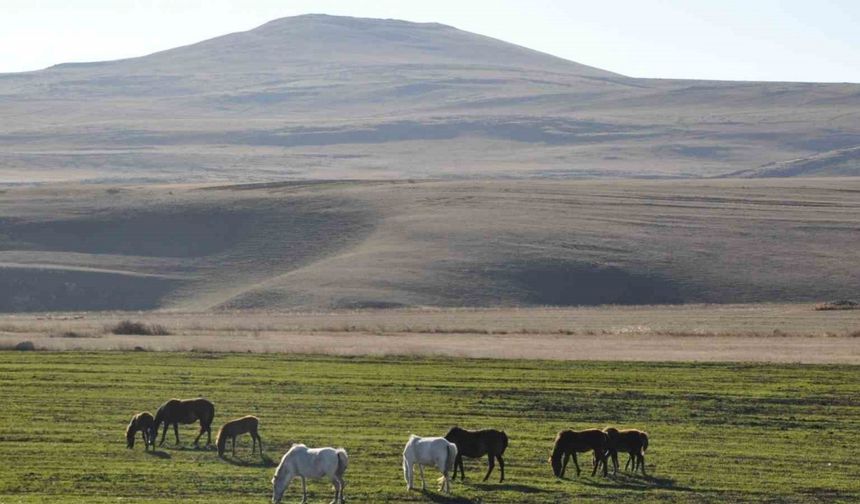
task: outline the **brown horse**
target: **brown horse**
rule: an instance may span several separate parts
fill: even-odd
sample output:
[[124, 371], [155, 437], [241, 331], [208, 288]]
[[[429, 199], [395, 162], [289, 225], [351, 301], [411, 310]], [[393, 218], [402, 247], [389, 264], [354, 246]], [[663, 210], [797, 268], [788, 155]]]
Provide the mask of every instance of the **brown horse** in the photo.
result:
[[554, 448], [550, 460], [555, 477], [563, 478], [569, 459], [572, 456], [578, 477], [581, 471], [577, 459], [577, 453], [586, 453], [593, 450], [595, 456], [595, 462], [593, 467], [592, 476], [595, 475], [600, 463], [603, 463], [603, 470], [604, 476], [608, 476], [608, 470], [606, 466], [606, 455], [609, 444], [608, 435], [599, 429], [590, 429], [581, 431], [565, 430], [559, 432], [555, 440]]
[[604, 431], [609, 437], [609, 455], [611, 456], [615, 473], [617, 473], [618, 467], [618, 452], [624, 452], [629, 454], [629, 458], [625, 467], [625, 471], [632, 464], [632, 469], [634, 473], [641, 467], [642, 474], [646, 476], [644, 454], [648, 447], [648, 436], [646, 432], [634, 429], [623, 430], [619, 430], [613, 427], [607, 427]]
[[254, 416], [246, 416], [228, 422], [223, 425], [218, 432], [216, 438], [216, 445], [219, 456], [223, 457], [225, 449], [226, 442], [228, 438], [232, 438], [232, 453], [235, 457], [235, 449], [236, 437], [242, 434], [249, 433], [252, 438], [252, 455], [254, 452], [258, 441], [260, 448], [260, 454], [262, 457], [262, 441], [258, 433], [259, 419]]
[[204, 432], [208, 434], [207, 445], [211, 444], [211, 424], [214, 418], [215, 410], [213, 403], [203, 398], [197, 398], [185, 400], [171, 399], [160, 406], [156, 413], [152, 429], [152, 440], [153, 446], [157, 435], [157, 431], [163, 422], [164, 426], [159, 446], [163, 445], [169, 424], [173, 425], [177, 446], [179, 443], [178, 424], [191, 424], [199, 420], [200, 426], [200, 431], [194, 442], [195, 446]]
[[463, 456], [477, 458], [488, 455], [488, 470], [482, 481], [487, 481], [495, 465], [495, 458], [499, 463], [501, 476], [500, 483], [504, 481], [504, 461], [502, 457], [508, 445], [508, 438], [505, 432], [491, 429], [471, 431], [455, 426], [451, 428], [444, 437], [448, 441], [454, 443], [457, 447], [457, 455], [455, 459], [453, 478], [456, 478], [457, 469], [459, 465], [462, 480], [464, 480]]
[[135, 438], [137, 432], [141, 432], [142, 438], [145, 444], [145, 450], [148, 450], [150, 445], [154, 446], [154, 439], [151, 438], [151, 432], [154, 421], [150, 412], [142, 412], [133, 416], [126, 429], [127, 447], [130, 449], [134, 447]]

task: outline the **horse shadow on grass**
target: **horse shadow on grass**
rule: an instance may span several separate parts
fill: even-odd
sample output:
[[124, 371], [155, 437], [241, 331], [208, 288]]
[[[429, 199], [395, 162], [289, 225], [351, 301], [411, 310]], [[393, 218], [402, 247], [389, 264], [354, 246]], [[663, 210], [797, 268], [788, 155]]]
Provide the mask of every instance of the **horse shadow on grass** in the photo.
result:
[[172, 458], [171, 454], [165, 451], [161, 450], [154, 450], [150, 451], [146, 451], [145, 453], [153, 457], [161, 459], [170, 459]]
[[467, 484], [471, 487], [485, 492], [502, 491], [506, 491], [517, 492], [523, 494], [545, 493], [549, 492], [548, 490], [529, 485], [505, 483], [481, 483]]
[[194, 452], [207, 451], [217, 451], [217, 447], [213, 444], [207, 445], [195, 445], [175, 445], [169, 446], [165, 445], [164, 448], [173, 451], [190, 451]]
[[229, 464], [240, 467], [261, 467], [259, 468], [275, 467], [279, 464], [266, 455], [264, 455], [259, 459], [249, 460], [245, 460], [237, 458], [229, 457], [225, 455], [222, 459], [223, 461]]
[[480, 502], [468, 498], [432, 492], [428, 490], [421, 490], [421, 494], [430, 502], [449, 504], [475, 504], [475, 502]]
[[675, 480], [671, 478], [664, 478], [652, 476], [639, 476], [622, 474], [618, 474], [602, 480], [582, 480], [582, 483], [591, 486], [605, 488], [621, 488], [629, 490], [638, 490], [642, 491], [657, 490], [664, 490], [686, 492], [694, 491], [691, 487], [679, 486]]

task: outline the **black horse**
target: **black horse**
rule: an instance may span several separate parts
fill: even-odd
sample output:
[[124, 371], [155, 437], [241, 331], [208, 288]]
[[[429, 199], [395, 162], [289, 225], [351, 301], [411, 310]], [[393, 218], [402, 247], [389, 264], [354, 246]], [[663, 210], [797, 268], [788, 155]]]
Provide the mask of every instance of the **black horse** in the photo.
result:
[[578, 477], [581, 471], [577, 459], [577, 453], [586, 453], [590, 451], [594, 451], [594, 459], [592, 475], [593, 477], [602, 463], [603, 467], [603, 475], [608, 477], [608, 471], [606, 457], [609, 453], [610, 445], [609, 435], [598, 429], [590, 429], [581, 431], [566, 430], [559, 432], [556, 438], [550, 461], [554, 475], [559, 478], [563, 477], [569, 460], [572, 456]]
[[178, 424], [191, 424], [199, 420], [200, 426], [200, 431], [194, 442], [195, 446], [204, 432], [208, 434], [207, 445], [211, 444], [211, 425], [214, 418], [215, 408], [212, 402], [202, 398], [197, 398], [185, 400], [171, 399], [160, 406], [156, 413], [152, 428], [151, 442], [154, 444], [159, 427], [164, 424], [161, 439], [159, 446], [163, 445], [169, 424], [173, 425], [177, 446], [179, 443]]
[[500, 483], [504, 481], [504, 464], [503, 455], [508, 445], [508, 438], [505, 432], [491, 429], [471, 431], [455, 426], [443, 437], [457, 446], [457, 454], [454, 465], [454, 473], [452, 478], [456, 478], [457, 468], [459, 467], [462, 481], [464, 478], [463, 455], [474, 459], [488, 455], [488, 470], [483, 481], [488, 479], [495, 465], [495, 460], [498, 460], [501, 474]]

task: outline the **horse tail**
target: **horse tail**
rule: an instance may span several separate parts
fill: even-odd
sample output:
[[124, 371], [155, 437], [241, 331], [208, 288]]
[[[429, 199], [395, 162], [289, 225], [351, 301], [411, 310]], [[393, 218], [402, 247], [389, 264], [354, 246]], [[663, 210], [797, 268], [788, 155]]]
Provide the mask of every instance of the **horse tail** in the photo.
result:
[[445, 467], [447, 472], [453, 471], [453, 467], [456, 460], [457, 452], [457, 446], [453, 443], [449, 443], [447, 447], [447, 457]]
[[206, 423], [207, 427], [212, 425], [211, 424], [214, 420], [215, 412], [215, 408], [214, 403], [207, 401], [206, 402], [208, 403]]
[[507, 448], [509, 443], [509, 439], [505, 431], [501, 431], [501, 436], [502, 442], [501, 453], [505, 453], [504, 452]]
[[648, 436], [646, 432], [642, 432], [640, 435], [641, 442], [641, 446], [640, 455], [644, 456], [646, 449], [647, 451], [649, 441], [648, 440]]
[[347, 468], [348, 462], [348, 456], [346, 451], [342, 448], [337, 448], [336, 452], [338, 460], [336, 474], [340, 478], [342, 478]]

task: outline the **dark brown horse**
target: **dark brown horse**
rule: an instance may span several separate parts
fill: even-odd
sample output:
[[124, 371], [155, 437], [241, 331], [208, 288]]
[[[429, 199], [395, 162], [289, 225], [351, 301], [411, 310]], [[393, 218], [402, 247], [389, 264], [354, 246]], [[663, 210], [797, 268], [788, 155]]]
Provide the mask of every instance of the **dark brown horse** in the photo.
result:
[[150, 412], [142, 412], [133, 416], [126, 429], [127, 447], [130, 449], [134, 447], [135, 438], [137, 432], [141, 432], [142, 438], [145, 444], [145, 450], [148, 450], [150, 445], [154, 446], [154, 439], [151, 438], [151, 433], [154, 420]]
[[604, 476], [608, 476], [608, 470], [606, 466], [606, 456], [609, 445], [608, 435], [599, 429], [590, 429], [581, 431], [566, 430], [559, 432], [555, 440], [554, 448], [550, 460], [555, 477], [563, 477], [570, 457], [572, 456], [578, 477], [581, 471], [577, 459], [577, 453], [585, 453], [593, 450], [595, 457], [595, 461], [593, 467], [592, 476], [595, 475], [600, 463], [602, 463]]
[[229, 437], [232, 441], [232, 453], [235, 457], [235, 447], [236, 437], [242, 434], [249, 433], [252, 438], [252, 455], [254, 452], [258, 441], [260, 448], [260, 454], [262, 457], [262, 441], [258, 433], [259, 421], [257, 417], [248, 415], [225, 423], [218, 432], [216, 439], [216, 445], [219, 456], [223, 457], [226, 446], [226, 442]]
[[199, 421], [200, 425], [200, 431], [194, 442], [195, 446], [204, 432], [208, 434], [207, 445], [211, 444], [211, 424], [214, 418], [215, 410], [213, 403], [203, 398], [197, 398], [185, 400], [171, 399], [160, 406], [156, 413], [152, 429], [152, 438], [153, 446], [157, 435], [157, 431], [163, 422], [164, 426], [159, 446], [163, 445], [169, 424], [173, 425], [177, 446], [179, 443], [178, 424], [190, 424]]
[[452, 478], [456, 478], [458, 466], [461, 474], [461, 480], [464, 480], [463, 456], [474, 458], [479, 458], [488, 455], [488, 470], [483, 481], [488, 479], [495, 465], [495, 460], [498, 460], [500, 468], [500, 483], [504, 481], [504, 461], [502, 457], [508, 445], [508, 438], [505, 432], [491, 429], [471, 431], [455, 426], [443, 437], [457, 446], [457, 454], [454, 465], [454, 473]]
[[632, 464], [632, 469], [634, 473], [641, 467], [642, 474], [646, 476], [645, 469], [645, 460], [644, 455], [648, 445], [648, 435], [643, 431], [633, 429], [621, 430], [611, 427], [607, 427], [604, 431], [609, 437], [609, 454], [613, 462], [614, 472], [618, 471], [618, 452], [628, 453], [629, 457], [626, 465], [625, 470]]

